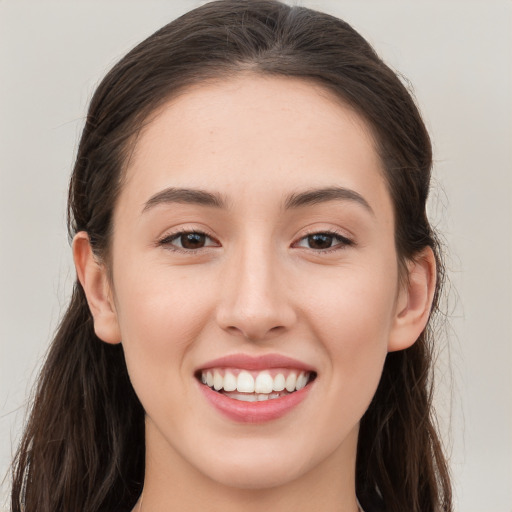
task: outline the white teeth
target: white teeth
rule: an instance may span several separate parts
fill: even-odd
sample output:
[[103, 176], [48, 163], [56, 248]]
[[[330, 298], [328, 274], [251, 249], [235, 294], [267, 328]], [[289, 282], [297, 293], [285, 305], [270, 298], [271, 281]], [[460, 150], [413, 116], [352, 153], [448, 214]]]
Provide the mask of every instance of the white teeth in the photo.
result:
[[279, 398], [288, 394], [287, 392], [281, 393], [260, 394], [252, 393], [247, 393], [230, 392], [224, 394], [232, 399], [248, 402], [264, 401]]
[[244, 370], [239, 373], [237, 380], [237, 390], [240, 392], [250, 393], [254, 393], [255, 387], [254, 389], [255, 382], [254, 384], [254, 379], [250, 373]]
[[216, 370], [214, 373], [213, 381], [213, 385], [214, 389], [218, 391], [219, 390], [223, 388], [224, 380], [221, 374]]
[[288, 392], [291, 392], [295, 390], [296, 384], [296, 378], [297, 380], [296, 374], [292, 372], [293, 373], [290, 373], [286, 379], [286, 382], [285, 387]]
[[230, 372], [226, 372], [224, 376], [224, 387], [223, 385], [224, 390], [228, 392], [237, 390], [237, 378]]
[[255, 387], [254, 391], [257, 393], [268, 393], [272, 392], [273, 388], [273, 380], [270, 374], [266, 372], [262, 372], [257, 375], [255, 382]]
[[307, 383], [308, 379], [307, 375], [303, 372], [301, 372], [297, 380], [296, 385], [296, 390], [300, 390], [300, 389], [304, 388]]
[[245, 370], [240, 370], [237, 377], [232, 371], [219, 369], [212, 369], [201, 372], [201, 382], [217, 391], [247, 393], [254, 393], [262, 396], [257, 400], [266, 400], [268, 397], [273, 398], [281, 396], [280, 392], [286, 391], [290, 393], [294, 391], [303, 389], [309, 381], [310, 373], [302, 371], [303, 372], [291, 371], [285, 378], [285, 373], [277, 373], [273, 379], [270, 371], [264, 371], [260, 372], [253, 377], [254, 372], [250, 372]]
[[241, 401], [250, 402], [254, 402], [258, 401], [258, 395], [257, 395], [253, 393], [240, 393], [232, 392], [227, 394], [230, 398]]
[[286, 382], [286, 380], [283, 374], [277, 374], [273, 381], [273, 391], [280, 391], [284, 390]]

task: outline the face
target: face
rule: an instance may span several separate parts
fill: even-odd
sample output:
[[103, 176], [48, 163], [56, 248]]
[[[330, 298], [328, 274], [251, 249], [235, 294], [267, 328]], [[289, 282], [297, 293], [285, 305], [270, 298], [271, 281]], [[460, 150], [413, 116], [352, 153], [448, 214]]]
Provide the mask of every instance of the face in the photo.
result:
[[251, 75], [191, 89], [162, 107], [143, 130], [126, 171], [126, 180], [115, 209], [111, 262], [111, 293], [115, 320], [134, 388], [146, 412], [148, 469], [205, 477], [220, 484], [257, 490], [354, 464], [359, 421], [373, 397], [394, 332], [401, 301], [394, 238], [393, 208], [370, 132], [362, 119], [320, 87], [295, 79], [258, 77]]

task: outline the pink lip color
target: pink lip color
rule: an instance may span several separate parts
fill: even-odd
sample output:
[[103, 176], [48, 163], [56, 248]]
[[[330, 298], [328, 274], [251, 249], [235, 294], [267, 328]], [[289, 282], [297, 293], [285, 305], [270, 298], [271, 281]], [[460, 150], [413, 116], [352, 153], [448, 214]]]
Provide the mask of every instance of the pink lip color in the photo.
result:
[[229, 418], [237, 422], [254, 423], [260, 423], [276, 419], [284, 415], [303, 401], [306, 397], [312, 384], [309, 384], [300, 390], [279, 398], [258, 402], [246, 402], [229, 398], [223, 394], [215, 391], [205, 385], [198, 382], [199, 387], [208, 401], [218, 410]]
[[[216, 409], [232, 420], [239, 422], [252, 423], [260, 423], [273, 420], [281, 417], [300, 404], [307, 396], [310, 390], [312, 382], [300, 390], [278, 398], [259, 402], [246, 402], [229, 398], [223, 394], [215, 391], [198, 381], [198, 386], [205, 397]], [[197, 371], [213, 368], [229, 367], [255, 371], [273, 368], [291, 368], [311, 372], [315, 371], [313, 367], [295, 359], [277, 354], [268, 354], [254, 357], [246, 354], [233, 354], [210, 361], [201, 366]]]
[[229, 367], [257, 371], [273, 368], [291, 368], [310, 372], [315, 371], [313, 367], [295, 359], [277, 354], [269, 354], [258, 356], [252, 356], [245, 354], [233, 354], [210, 361], [204, 364], [195, 370], [205, 370], [211, 368]]

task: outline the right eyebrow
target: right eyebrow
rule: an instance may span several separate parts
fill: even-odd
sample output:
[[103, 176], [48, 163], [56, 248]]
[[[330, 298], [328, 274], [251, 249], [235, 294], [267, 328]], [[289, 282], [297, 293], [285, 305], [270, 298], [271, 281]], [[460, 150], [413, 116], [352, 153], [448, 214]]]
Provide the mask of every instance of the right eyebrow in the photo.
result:
[[227, 205], [226, 201], [221, 195], [203, 190], [197, 189], [181, 188], [169, 187], [153, 195], [145, 204], [141, 213], [143, 213], [159, 205], [172, 203], [193, 204], [222, 209], [226, 209]]

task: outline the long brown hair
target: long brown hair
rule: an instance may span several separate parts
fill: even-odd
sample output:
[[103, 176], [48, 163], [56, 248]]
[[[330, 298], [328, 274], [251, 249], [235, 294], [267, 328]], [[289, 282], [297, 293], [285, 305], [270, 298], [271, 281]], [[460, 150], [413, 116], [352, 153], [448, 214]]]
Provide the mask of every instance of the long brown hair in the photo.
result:
[[[334, 92], [365, 119], [374, 133], [395, 211], [395, 234], [397, 253], [402, 264], [426, 247], [431, 247], [437, 259], [437, 286], [433, 310], [435, 314], [443, 278], [443, 268], [437, 241], [425, 214], [432, 162], [431, 142], [411, 94], [362, 37], [346, 23], [332, 16], [300, 7], [290, 7], [273, 0], [219, 0], [200, 7], [171, 22], [134, 48], [107, 74], [93, 96], [82, 135], [70, 186], [68, 212], [70, 236], [81, 230], [88, 232], [95, 254], [108, 263], [113, 211], [123, 180], [123, 170], [142, 124], [159, 105], [189, 86], [205, 80], [222, 78], [248, 69], [263, 75], [283, 75], [311, 80]], [[39, 379], [30, 417], [13, 466], [12, 510], [32, 512], [79, 511], [84, 512], [130, 510], [141, 492], [144, 475], [144, 411], [129, 381], [121, 345], [112, 346], [97, 339], [83, 289], [77, 281], [68, 310], [59, 327]], [[388, 354], [377, 393], [361, 421], [356, 468], [356, 490], [363, 507], [380, 507], [389, 512], [451, 512], [450, 478], [433, 416], [431, 374], [433, 342], [430, 323], [414, 345], [405, 350]]]

